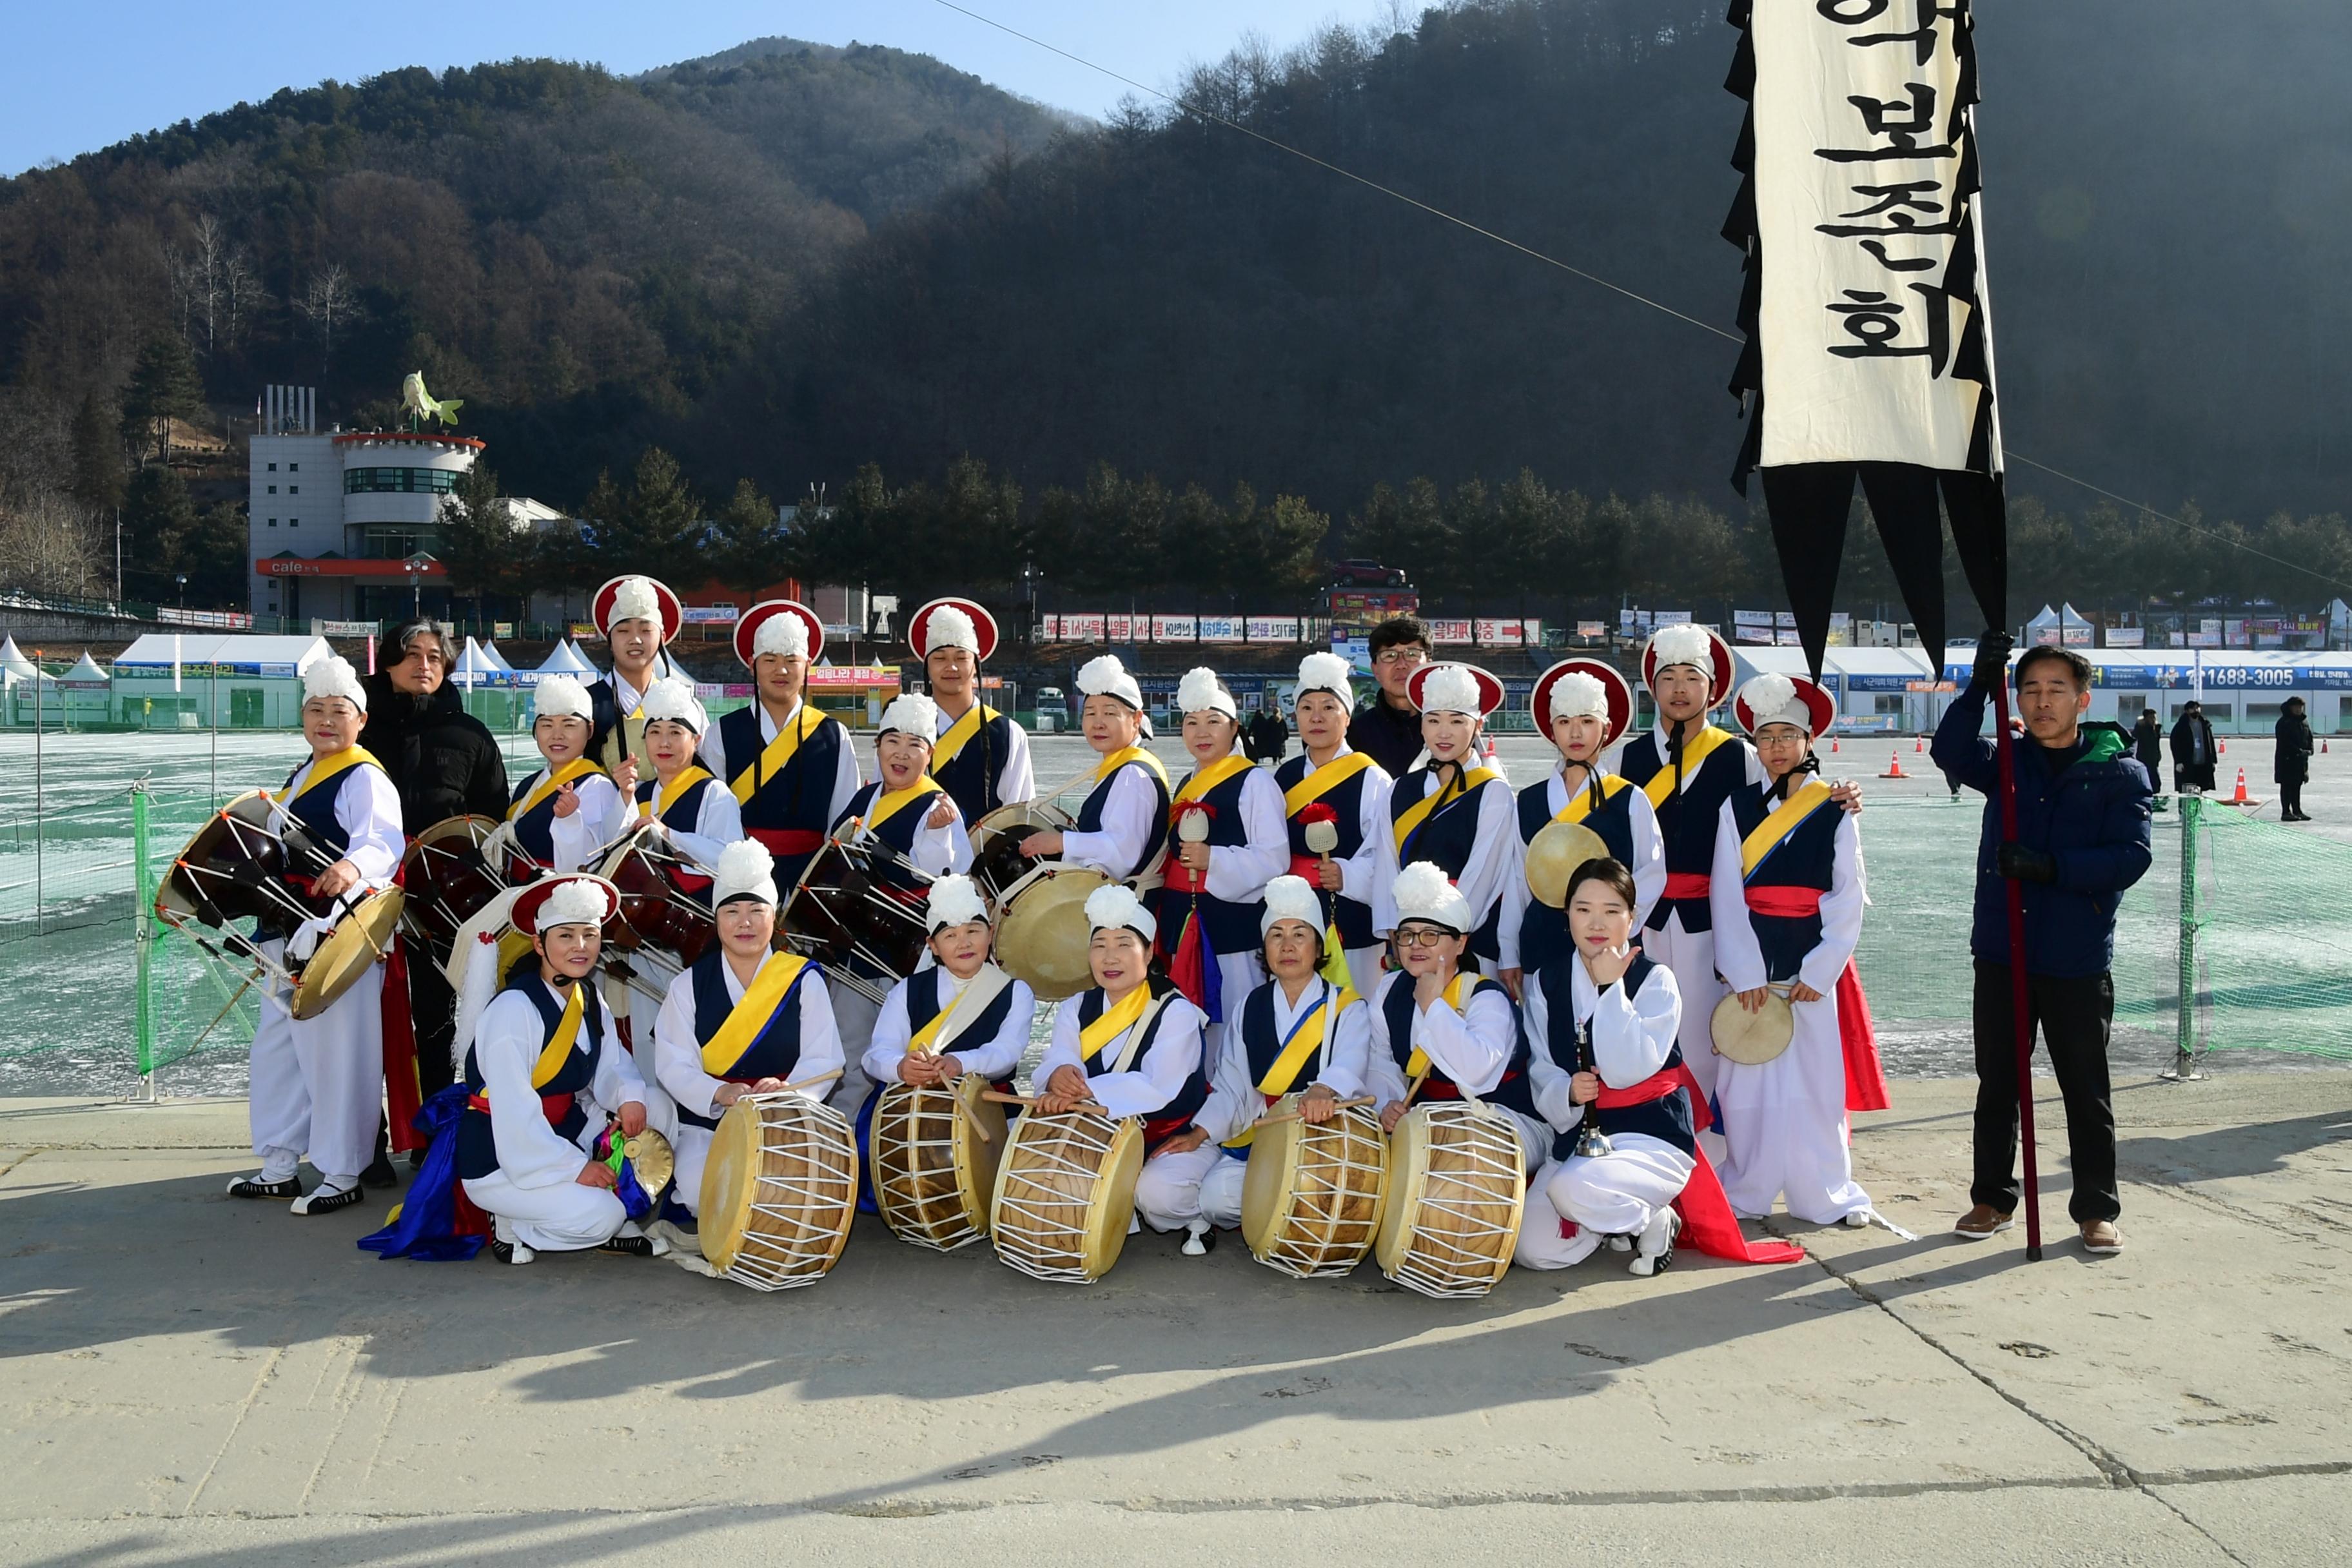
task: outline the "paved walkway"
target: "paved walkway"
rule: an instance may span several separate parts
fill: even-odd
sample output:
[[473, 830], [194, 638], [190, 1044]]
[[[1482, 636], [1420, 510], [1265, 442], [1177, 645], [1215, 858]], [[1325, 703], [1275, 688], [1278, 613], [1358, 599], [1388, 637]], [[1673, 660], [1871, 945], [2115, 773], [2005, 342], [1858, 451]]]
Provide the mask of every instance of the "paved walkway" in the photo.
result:
[[525, 1269], [378, 1262], [350, 1247], [384, 1206], [310, 1222], [219, 1194], [245, 1159], [242, 1105], [0, 1100], [0, 1352], [9, 1373], [0, 1452], [0, 1561], [77, 1563], [653, 1561], [683, 1551], [749, 1562], [1096, 1561], [1114, 1551], [1178, 1561], [1333, 1554], [1378, 1563], [1477, 1552], [1724, 1563], [2340, 1562], [2352, 1503], [2352, 1074], [2311, 1071], [2122, 1089], [2127, 1252], [2094, 1261], [2072, 1242], [2063, 1158], [2052, 1157], [2049, 1257], [2029, 1267], [2019, 1234], [1975, 1246], [1938, 1234], [1965, 1203], [1968, 1084], [1898, 1083], [1896, 1111], [1861, 1119], [1856, 1163], [1886, 1213], [1924, 1237], [1779, 1226], [1814, 1251], [1801, 1266], [1738, 1269], [1694, 1258], [1648, 1282], [1599, 1259], [1564, 1276], [1514, 1273], [1485, 1301], [1433, 1303], [1377, 1276], [1299, 1285], [1259, 1268], [1233, 1242], [1202, 1261], [1147, 1236], [1101, 1286], [1055, 1289], [1013, 1275], [982, 1248], [942, 1258], [902, 1247], [864, 1220], [835, 1275], [810, 1290], [764, 1297], [654, 1261], [559, 1257]]

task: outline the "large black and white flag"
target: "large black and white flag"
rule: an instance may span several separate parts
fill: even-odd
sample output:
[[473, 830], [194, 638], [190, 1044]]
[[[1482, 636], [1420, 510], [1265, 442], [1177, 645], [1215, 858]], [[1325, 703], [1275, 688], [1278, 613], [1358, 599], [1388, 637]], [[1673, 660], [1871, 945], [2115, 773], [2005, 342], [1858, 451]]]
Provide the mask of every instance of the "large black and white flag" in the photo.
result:
[[1747, 253], [1740, 321], [1748, 338], [1731, 390], [1755, 401], [1734, 480], [1744, 495], [1749, 471], [1761, 469], [1765, 498], [1796, 622], [1813, 668], [1819, 672], [1854, 486], [1858, 478], [1913, 620], [1939, 668], [1945, 634], [1940, 501], [1951, 517], [1956, 551], [1990, 626], [2005, 624], [2005, 524], [1990, 324], [1979, 219], [1981, 192], [1973, 122], [1979, 92], [1969, 0], [1734, 0], [1728, 20], [1742, 35], [1727, 88], [1750, 104], [1735, 162], [1747, 177], [1723, 233]]

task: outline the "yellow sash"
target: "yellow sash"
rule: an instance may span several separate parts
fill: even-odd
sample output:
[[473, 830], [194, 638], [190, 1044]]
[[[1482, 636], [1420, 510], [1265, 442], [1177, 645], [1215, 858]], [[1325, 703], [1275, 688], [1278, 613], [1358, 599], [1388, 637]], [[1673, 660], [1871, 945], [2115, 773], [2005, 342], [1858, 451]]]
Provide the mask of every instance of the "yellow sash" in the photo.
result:
[[1239, 755], [1229, 755], [1192, 773], [1174, 796], [1177, 803], [1199, 801], [1211, 790], [1231, 778], [1255, 766], [1248, 758]]
[[1412, 835], [1425, 819], [1442, 805], [1468, 796], [1486, 783], [1502, 777], [1497, 772], [1478, 766], [1459, 776], [1459, 791], [1447, 787], [1411, 804], [1393, 822], [1394, 842], [1400, 857]]
[[[983, 964], [982, 969], [961, 987], [955, 998], [910, 1037], [907, 1054], [938, 1054], [933, 1042], [940, 1039], [945, 1026], [974, 993], [985, 989], [987, 1000], [992, 1002], [1009, 984], [1009, 976], [1004, 977], [1003, 983], [992, 985], [984, 984], [989, 976], [1005, 974], [992, 964]], [[957, 1035], [949, 1033], [946, 1043], [952, 1044]]]
[[[1358, 999], [1352, 991], [1342, 987], [1327, 989], [1322, 1001], [1295, 1023], [1282, 1050], [1255, 1088], [1270, 1101], [1288, 1093], [1308, 1058], [1320, 1047], [1328, 1032], [1327, 1013], [1332, 1020]], [[1223, 1147], [1237, 1149], [1247, 1147], [1255, 1141], [1254, 1125], [1224, 1142]]]
[[1296, 816], [1298, 812], [1372, 764], [1369, 755], [1360, 752], [1349, 752], [1311, 771], [1285, 794], [1286, 816]]
[[[1728, 732], [1708, 724], [1685, 743], [1681, 773], [1684, 778], [1695, 773], [1715, 749], [1732, 739]], [[1677, 775], [1669, 757], [1643, 786], [1654, 807], [1662, 807], [1669, 796], [1675, 793]]]
[[689, 763], [671, 784], [657, 784], [652, 795], [639, 805], [640, 816], [648, 817], [657, 815], [663, 805], [675, 800], [688, 792], [698, 782], [715, 777], [698, 764]]
[[600, 765], [583, 756], [548, 774], [521, 799], [509, 808], [506, 820], [512, 821], [520, 818], [558, 792], [564, 784], [592, 774], [602, 776], [604, 772]]
[[573, 1048], [584, 1017], [584, 997], [588, 984], [584, 981], [576, 981], [569, 987], [567, 999], [553, 1033], [533, 1067], [531, 1080], [534, 1089], [542, 1088], [553, 1079], [564, 1065]]
[[[1568, 803], [1552, 821], [1570, 824], [1580, 823], [1591, 809], [1591, 793], [1589, 783], [1570, 792]], [[1614, 774], [1602, 776], [1601, 783], [1601, 795], [1604, 803], [1630, 786], [1629, 782]]]
[[808, 734], [828, 719], [818, 713], [803, 700], [789, 725], [780, 727], [776, 737], [767, 744], [760, 757], [740, 773], [730, 787], [739, 804], [748, 803], [762, 781], [777, 776], [786, 767]]
[[382, 771], [383, 763], [362, 746], [354, 745], [313, 763], [310, 775], [301, 789], [289, 797], [288, 804], [303, 797], [324, 783], [352, 767], [362, 764], [374, 764]]
[[934, 743], [929, 772], [933, 775], [939, 774], [980, 731], [981, 728], [999, 716], [996, 711], [976, 701]]
[[700, 1048], [703, 1068], [714, 1077], [723, 1077], [743, 1058], [775, 1016], [794, 985], [807, 971], [809, 961], [799, 955], [771, 952], [724, 1023]]
[[1103, 758], [1091, 778], [1090, 784], [1098, 785], [1120, 767], [1129, 763], [1140, 763], [1156, 775], [1163, 788], [1168, 787], [1168, 779], [1164, 768], [1153, 754], [1139, 745], [1131, 745]]
[[[1473, 972], [1462, 972], [1451, 982], [1442, 995], [1442, 1000], [1451, 1008], [1459, 1014], [1463, 1009], [1462, 991], [1466, 982], [1475, 987], [1477, 977]], [[1432, 1069], [1430, 1058], [1422, 1047], [1416, 1046], [1411, 1052], [1406, 1068], [1408, 1080], [1425, 1078]], [[1410, 975], [1401, 984], [1410, 984]]]
[[877, 831], [883, 825], [907, 807], [929, 795], [943, 793], [943, 787], [929, 775], [922, 775], [914, 785], [900, 791], [879, 793], [871, 804], [864, 825], [870, 831]]
[[1832, 787], [1818, 779], [1809, 782], [1771, 812], [1742, 842], [1743, 878], [1752, 876], [1765, 858], [1794, 831], [1800, 824], [1830, 800]]
[[1140, 1019], [1152, 1001], [1149, 983], [1138, 985], [1118, 1003], [1108, 1006], [1096, 1021], [1082, 1027], [1080, 1033], [1081, 1060], [1097, 1058]]

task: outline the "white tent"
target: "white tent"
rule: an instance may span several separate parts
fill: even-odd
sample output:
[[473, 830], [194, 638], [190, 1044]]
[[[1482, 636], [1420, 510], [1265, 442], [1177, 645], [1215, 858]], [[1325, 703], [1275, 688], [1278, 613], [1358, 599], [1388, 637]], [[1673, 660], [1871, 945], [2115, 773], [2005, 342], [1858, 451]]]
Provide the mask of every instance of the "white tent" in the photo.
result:
[[2086, 647], [2094, 641], [2091, 624], [2067, 603], [2055, 611], [2046, 605], [2027, 623], [2025, 645], [2052, 644]]
[[581, 668], [602, 674], [601, 668], [587, 654], [575, 637], [565, 644], [571, 658], [578, 661]]
[[0, 638], [0, 671], [9, 677], [20, 679], [30, 679], [38, 672], [22, 652], [10, 634]]
[[64, 684], [78, 686], [104, 686], [110, 683], [110, 679], [107, 672], [97, 664], [86, 650], [79, 660], [60, 679]]
[[498, 682], [509, 672], [506, 667], [492, 661], [470, 635], [467, 639], [460, 656], [449, 674], [448, 679], [463, 690]]
[[488, 667], [504, 671], [511, 671], [514, 668], [496, 646], [495, 641], [481, 644], [480, 650]]
[[551, 651], [547, 660], [532, 673], [539, 675], [561, 673], [593, 679], [601, 673], [569, 644], [560, 641]]

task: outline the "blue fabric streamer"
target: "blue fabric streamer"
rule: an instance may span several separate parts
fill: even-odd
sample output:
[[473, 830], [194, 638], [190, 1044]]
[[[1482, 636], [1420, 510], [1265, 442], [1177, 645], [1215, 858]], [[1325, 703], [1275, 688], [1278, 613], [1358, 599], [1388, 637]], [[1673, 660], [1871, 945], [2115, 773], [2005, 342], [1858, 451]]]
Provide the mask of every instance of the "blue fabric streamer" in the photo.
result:
[[473, 1259], [486, 1241], [485, 1236], [456, 1234], [457, 1133], [469, 1091], [462, 1080], [438, 1091], [423, 1104], [413, 1121], [415, 1129], [430, 1138], [425, 1162], [414, 1177], [394, 1220], [380, 1230], [359, 1239], [357, 1246], [387, 1260], [402, 1257], [426, 1261], [460, 1261]]

